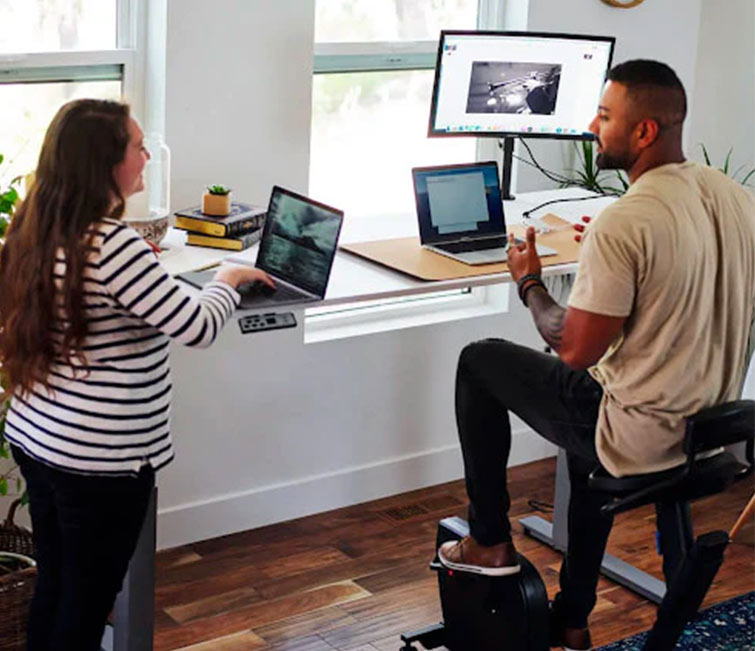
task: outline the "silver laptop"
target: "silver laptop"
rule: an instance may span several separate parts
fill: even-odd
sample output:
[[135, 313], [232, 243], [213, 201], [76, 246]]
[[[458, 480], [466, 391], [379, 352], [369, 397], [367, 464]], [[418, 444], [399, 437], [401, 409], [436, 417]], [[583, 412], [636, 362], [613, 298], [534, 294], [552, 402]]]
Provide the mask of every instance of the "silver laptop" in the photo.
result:
[[[275, 280], [275, 291], [261, 283], [238, 287], [241, 298], [239, 309], [250, 309], [274, 307], [292, 304], [314, 302], [324, 298], [336, 250], [344, 212], [275, 185], [272, 191], [266, 219], [255, 266], [269, 274]], [[179, 278], [200, 288], [214, 277], [214, 270], [180, 274]]]
[[[421, 244], [424, 248], [467, 264], [475, 265], [505, 262], [507, 258], [508, 239], [501, 196], [497, 162], [492, 162], [412, 168]], [[538, 244], [536, 248], [539, 256], [557, 255], [555, 250]]]

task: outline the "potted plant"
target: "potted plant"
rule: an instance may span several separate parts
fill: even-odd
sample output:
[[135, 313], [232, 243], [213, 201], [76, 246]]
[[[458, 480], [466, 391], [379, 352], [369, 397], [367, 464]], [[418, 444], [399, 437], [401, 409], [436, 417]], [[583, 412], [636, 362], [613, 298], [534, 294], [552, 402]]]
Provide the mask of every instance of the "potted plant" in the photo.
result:
[[[0, 495], [7, 495], [12, 486], [22, 496], [12, 503], [6, 521], [0, 523], [0, 602], [3, 606], [0, 610], [0, 637], [3, 649], [23, 650], [26, 645], [26, 625], [36, 577], [36, 564], [31, 557], [33, 546], [30, 532], [14, 524], [13, 517], [18, 506], [26, 504], [28, 500], [18, 468], [12, 463], [9, 446], [4, 436], [5, 420], [10, 400], [7, 390], [7, 382], [0, 364]], [[14, 186], [20, 182], [20, 177], [12, 180], [7, 188], [0, 187], [0, 250], [8, 227], [20, 195]], [[4, 158], [0, 154], [0, 165]]]
[[[19, 198], [18, 191], [13, 186], [18, 184], [20, 176], [12, 180], [9, 186], [5, 190], [0, 185], [0, 249], [12, 215]], [[4, 436], [5, 417], [9, 405], [10, 399], [6, 392], [7, 384], [3, 372], [2, 366], [0, 363], [0, 459], [10, 460], [10, 452], [8, 444]], [[7, 495], [11, 484], [15, 482], [15, 487], [18, 492], [22, 492], [22, 482], [16, 466], [11, 464], [9, 469], [0, 467], [0, 496]], [[0, 153], [0, 166], [5, 158]]]
[[[726, 155], [722, 166], [717, 168], [723, 173], [731, 178], [732, 180], [737, 181], [742, 185], [747, 187], [751, 187], [749, 180], [755, 176], [755, 167], [747, 169], [747, 165], [742, 165], [736, 169], [732, 169], [730, 164], [733, 151], [733, 147], [730, 147]], [[714, 166], [709, 155], [707, 148], [703, 143], [699, 143], [701, 148], [705, 162], [710, 167]]]
[[215, 216], [225, 216], [229, 214], [231, 210], [231, 189], [226, 186], [217, 184], [208, 187], [202, 198], [202, 213]]
[[[15, 206], [19, 199], [18, 191], [13, 186], [18, 184], [21, 180], [21, 176], [12, 179], [7, 189], [3, 190], [0, 185], [0, 246], [2, 242], [12, 214]], [[5, 157], [0, 153], [0, 164], [1, 166]]]

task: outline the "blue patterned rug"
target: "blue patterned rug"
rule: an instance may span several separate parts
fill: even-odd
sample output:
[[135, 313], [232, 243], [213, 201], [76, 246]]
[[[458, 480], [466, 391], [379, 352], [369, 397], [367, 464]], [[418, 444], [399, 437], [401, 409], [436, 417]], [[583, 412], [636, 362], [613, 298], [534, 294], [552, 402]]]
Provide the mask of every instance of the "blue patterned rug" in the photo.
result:
[[[750, 592], [702, 611], [684, 630], [675, 648], [679, 651], [755, 651], [755, 592]], [[642, 633], [602, 647], [596, 651], [641, 651], [647, 634]]]

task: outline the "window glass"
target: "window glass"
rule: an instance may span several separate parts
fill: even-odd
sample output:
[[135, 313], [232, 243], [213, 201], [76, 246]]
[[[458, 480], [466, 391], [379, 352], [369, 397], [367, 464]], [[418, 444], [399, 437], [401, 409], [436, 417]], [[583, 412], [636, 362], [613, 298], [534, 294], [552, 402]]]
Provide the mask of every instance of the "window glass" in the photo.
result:
[[16, 176], [25, 174], [35, 169], [44, 134], [50, 122], [60, 106], [69, 100], [86, 97], [118, 100], [121, 95], [121, 81], [98, 81], [96, 82], [81, 82], [18, 84], [0, 84], [0, 153], [4, 154], [5, 159], [0, 170], [0, 186], [4, 187]]
[[309, 193], [315, 198], [345, 210], [347, 217], [415, 212], [411, 173], [412, 166], [475, 161], [476, 138], [427, 138], [427, 132], [434, 71], [382, 72], [329, 74], [314, 75], [313, 84], [313, 111]]
[[70, 50], [103, 50], [116, 48], [117, 22], [116, 18], [117, 0], [0, 0], [0, 52], [50, 52]]
[[436, 40], [441, 29], [476, 29], [478, 1], [474, 0], [316, 0], [315, 42], [346, 42]]

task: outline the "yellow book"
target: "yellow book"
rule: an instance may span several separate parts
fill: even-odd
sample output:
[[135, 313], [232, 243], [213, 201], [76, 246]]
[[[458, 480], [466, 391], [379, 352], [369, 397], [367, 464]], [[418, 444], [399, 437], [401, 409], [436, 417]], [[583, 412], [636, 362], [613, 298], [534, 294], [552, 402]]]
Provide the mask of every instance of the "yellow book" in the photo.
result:
[[239, 251], [248, 248], [260, 240], [262, 232], [262, 227], [259, 227], [252, 231], [241, 235], [229, 237], [218, 237], [197, 233], [189, 232], [187, 236], [187, 244], [189, 245], [225, 249]]

